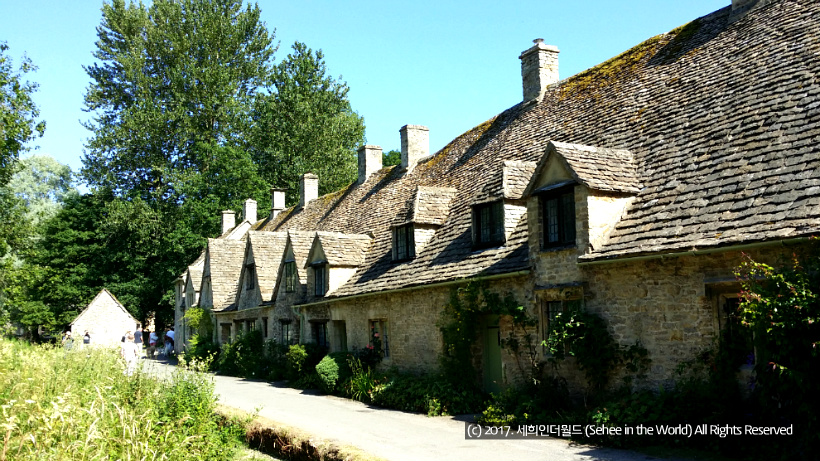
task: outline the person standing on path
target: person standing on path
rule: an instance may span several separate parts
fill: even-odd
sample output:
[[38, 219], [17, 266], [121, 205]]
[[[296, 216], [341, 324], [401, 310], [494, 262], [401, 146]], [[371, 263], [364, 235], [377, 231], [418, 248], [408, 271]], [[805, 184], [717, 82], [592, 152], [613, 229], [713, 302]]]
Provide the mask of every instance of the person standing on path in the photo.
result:
[[136, 330], [134, 333], [134, 342], [137, 346], [138, 356], [142, 357], [143, 341], [143, 331], [140, 325], [138, 323]]
[[127, 376], [131, 376], [135, 369], [140, 349], [134, 341], [134, 335], [129, 332], [126, 336], [126, 341], [122, 343], [121, 354], [122, 357], [125, 361], [125, 367], [124, 374]]
[[156, 350], [156, 344], [159, 338], [158, 337], [155, 331], [150, 331], [149, 337], [149, 341], [148, 354], [149, 358], [155, 358]]

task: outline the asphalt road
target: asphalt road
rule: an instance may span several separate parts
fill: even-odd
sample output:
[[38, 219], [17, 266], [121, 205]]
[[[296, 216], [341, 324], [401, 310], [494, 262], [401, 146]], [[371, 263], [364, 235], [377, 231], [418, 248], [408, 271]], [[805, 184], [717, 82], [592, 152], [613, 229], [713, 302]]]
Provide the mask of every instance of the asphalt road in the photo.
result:
[[[572, 444], [565, 439], [549, 438], [534, 440], [466, 440], [464, 417], [434, 417], [372, 407], [357, 401], [279, 386], [271, 383], [224, 376], [214, 376], [215, 389], [221, 404], [251, 412], [313, 435], [318, 438], [344, 445], [351, 445], [373, 455], [392, 461], [452, 460], [479, 461], [557, 461], [572, 460], [645, 461], [657, 458], [633, 452]], [[172, 366], [156, 362], [150, 362], [158, 374], [167, 374]]]

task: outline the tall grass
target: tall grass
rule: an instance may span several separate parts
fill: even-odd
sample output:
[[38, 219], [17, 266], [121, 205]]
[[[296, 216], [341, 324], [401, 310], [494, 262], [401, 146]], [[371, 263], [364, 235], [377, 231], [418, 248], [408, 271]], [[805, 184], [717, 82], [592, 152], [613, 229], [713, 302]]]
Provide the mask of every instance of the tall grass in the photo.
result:
[[49, 346], [34, 346], [0, 338], [0, 449], [0, 460], [147, 460], [230, 459], [244, 430], [235, 425], [219, 423], [214, 417], [215, 398], [212, 381], [206, 376], [189, 369], [177, 369], [170, 380], [157, 380], [139, 371], [132, 376], [124, 376], [122, 363], [116, 351], [96, 348], [86, 348], [69, 351]]

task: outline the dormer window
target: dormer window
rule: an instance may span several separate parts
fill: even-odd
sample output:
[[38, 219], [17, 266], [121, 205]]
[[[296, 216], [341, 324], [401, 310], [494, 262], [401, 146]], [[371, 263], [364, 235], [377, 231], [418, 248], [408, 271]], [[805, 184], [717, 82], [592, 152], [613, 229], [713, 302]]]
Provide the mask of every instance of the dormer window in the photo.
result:
[[504, 222], [504, 206], [503, 201], [499, 201], [483, 204], [473, 206], [473, 214], [474, 246], [478, 248], [482, 248], [502, 245], [505, 241]]
[[327, 272], [328, 268], [327, 263], [321, 263], [313, 265], [314, 279], [314, 292], [315, 296], [324, 296], [327, 291]]
[[574, 246], [576, 237], [575, 222], [575, 210], [574, 187], [569, 186], [544, 193], [541, 197], [543, 228], [543, 248], [552, 248]]
[[393, 228], [394, 261], [402, 261], [411, 259], [415, 257], [414, 229], [412, 224], [408, 224]]
[[245, 267], [246, 270], [245, 275], [245, 282], [246, 280], [245, 286], [247, 290], [255, 289], [255, 281], [256, 277], [255, 264], [250, 264]]
[[284, 265], [285, 279], [285, 292], [295, 292], [296, 290], [297, 281], [296, 262], [294, 261], [286, 261]]

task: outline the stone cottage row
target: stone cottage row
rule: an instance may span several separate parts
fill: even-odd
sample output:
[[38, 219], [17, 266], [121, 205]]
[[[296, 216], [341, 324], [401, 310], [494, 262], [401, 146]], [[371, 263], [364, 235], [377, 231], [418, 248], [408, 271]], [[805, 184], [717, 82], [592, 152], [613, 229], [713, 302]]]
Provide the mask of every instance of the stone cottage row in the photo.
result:
[[[532, 333], [539, 342], [547, 336], [556, 314], [576, 304], [602, 316], [619, 345], [642, 343], [653, 359], [649, 385], [673, 380], [675, 367], [711, 346], [722, 330], [733, 327], [738, 288], [733, 272], [746, 253], [769, 262], [803, 249], [820, 228], [820, 57], [820, 4], [806, 0], [760, 2], [736, 0], [733, 4], [675, 30], [650, 39], [600, 65], [562, 81], [558, 77], [558, 49], [539, 40], [521, 55], [523, 101], [462, 135], [430, 156], [427, 127], [409, 124], [401, 129], [401, 165], [383, 168], [381, 148], [366, 145], [359, 150], [359, 180], [342, 190], [318, 197], [318, 177], [309, 173], [302, 176], [298, 205], [285, 209], [285, 191], [273, 190], [271, 213], [258, 221], [255, 201], [246, 202], [239, 225], [230, 211], [223, 215], [223, 232], [181, 276], [177, 285], [177, 333], [185, 340], [184, 311], [195, 305], [209, 309], [215, 322], [214, 340], [225, 343], [248, 329], [261, 328], [265, 337], [282, 343], [315, 342], [337, 351], [366, 346], [378, 332], [387, 364], [410, 370], [434, 370], [443, 345], [437, 323], [453, 289], [473, 279], [485, 280], [493, 291], [512, 294], [537, 323]], [[512, 383], [521, 372], [520, 360], [498, 341], [512, 332], [509, 318], [484, 317], [473, 352], [487, 389]]]

